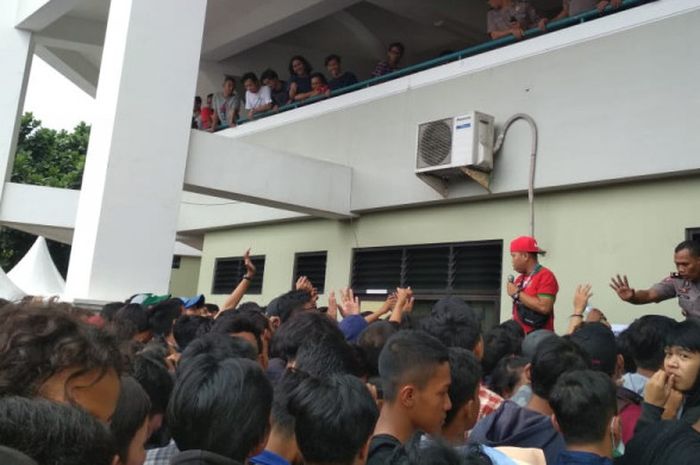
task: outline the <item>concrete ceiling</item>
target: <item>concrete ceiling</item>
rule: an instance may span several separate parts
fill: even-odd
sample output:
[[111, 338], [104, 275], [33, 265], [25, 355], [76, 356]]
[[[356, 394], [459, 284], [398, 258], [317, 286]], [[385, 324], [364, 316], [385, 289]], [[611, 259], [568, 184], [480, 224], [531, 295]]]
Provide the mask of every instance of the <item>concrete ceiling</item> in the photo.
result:
[[[404, 42], [407, 48], [404, 63], [409, 64], [432, 58], [446, 50], [458, 50], [486, 39], [485, 20], [488, 7], [484, 0], [208, 0], [202, 55], [203, 60], [221, 64], [228, 72], [239, 74], [249, 70], [259, 71], [271, 65], [284, 77], [289, 57], [299, 53], [304, 54], [319, 69], [326, 54], [337, 53], [343, 57], [346, 69], [353, 69], [361, 79], [368, 75], [376, 61], [383, 58], [386, 44], [398, 40]], [[73, 8], [42, 29], [36, 31], [40, 55], [47, 57], [50, 63], [86, 91], [94, 95], [99, 69], [110, 0], [73, 0]], [[561, 0], [531, 0], [537, 9], [552, 17], [560, 7]]]

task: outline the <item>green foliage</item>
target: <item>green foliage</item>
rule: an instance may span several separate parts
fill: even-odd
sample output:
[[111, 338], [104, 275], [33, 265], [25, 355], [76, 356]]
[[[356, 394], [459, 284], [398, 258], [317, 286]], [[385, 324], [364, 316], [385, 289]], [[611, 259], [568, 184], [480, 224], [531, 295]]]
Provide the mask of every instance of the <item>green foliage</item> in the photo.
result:
[[[11, 182], [62, 188], [80, 189], [91, 127], [82, 122], [71, 132], [61, 131], [41, 127], [41, 122], [30, 113], [25, 113], [21, 119], [17, 148]], [[12, 268], [30, 248], [36, 237], [30, 234], [3, 227], [0, 231], [0, 266], [6, 271]], [[65, 276], [67, 269], [70, 252], [70, 246], [47, 240], [52, 256], [60, 272]]]

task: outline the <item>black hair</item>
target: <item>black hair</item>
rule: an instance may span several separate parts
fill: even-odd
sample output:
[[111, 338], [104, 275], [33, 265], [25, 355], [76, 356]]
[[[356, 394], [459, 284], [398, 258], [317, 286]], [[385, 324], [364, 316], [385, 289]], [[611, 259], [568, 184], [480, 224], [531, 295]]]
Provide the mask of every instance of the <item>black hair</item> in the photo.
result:
[[508, 331], [511, 336], [515, 339], [522, 343], [522, 341], [525, 337], [525, 332], [522, 326], [516, 321], [512, 319], [506, 321], [501, 323], [496, 327], [500, 327]]
[[435, 337], [449, 347], [459, 347], [473, 351], [481, 339], [481, 326], [479, 318], [472, 308], [464, 300], [451, 296], [440, 299], [433, 307], [430, 316], [422, 320], [421, 329]]
[[370, 324], [367, 328], [365, 328], [358, 338], [357, 344], [362, 350], [364, 354], [369, 376], [379, 376], [378, 363], [380, 353], [386, 342], [391, 336], [397, 332], [397, 328], [390, 321], [380, 320]]
[[323, 73], [317, 72], [315, 72], [310, 75], [310, 79], [318, 78], [321, 82], [322, 84], [327, 85], [327, 80]]
[[167, 419], [178, 449], [182, 451], [195, 449], [209, 451], [242, 462], [262, 443], [269, 429], [269, 419], [272, 400], [272, 387], [258, 364], [250, 360], [230, 358], [219, 360], [207, 353], [195, 357], [180, 373], [168, 408]]
[[270, 79], [279, 79], [278, 73], [273, 70], [268, 68], [268, 69], [264, 70], [261, 74], [260, 80], [263, 81]]
[[306, 75], [309, 75], [312, 71], [313, 69], [309, 62], [303, 56], [299, 55], [295, 55], [290, 59], [288, 68], [291, 76], [295, 75], [293, 68], [293, 63], [296, 59], [297, 60], [301, 61], [304, 67], [305, 71], [304, 71]]
[[295, 368], [312, 376], [319, 377], [324, 377], [336, 374], [352, 374], [358, 376], [360, 371], [359, 364], [355, 353], [350, 345], [343, 339], [331, 335], [322, 337], [319, 341], [311, 340], [303, 343], [298, 350], [295, 360]]
[[335, 54], [331, 54], [327, 56], [324, 61], [324, 66], [326, 66], [328, 65], [330, 61], [334, 60], [338, 62], [338, 64], [341, 64], [341, 59], [339, 55]]
[[365, 385], [355, 376], [337, 374], [322, 379], [311, 377], [301, 382], [292, 394], [289, 403], [289, 411], [295, 418], [295, 431], [297, 443], [306, 464], [322, 464], [351, 465], [372, 434], [379, 414], [375, 401]]
[[122, 377], [121, 382], [121, 388], [116, 408], [114, 412], [110, 426], [110, 430], [114, 439], [117, 449], [118, 455], [122, 463], [127, 463], [130, 444], [135, 435], [148, 419], [151, 406], [148, 394], [134, 378], [128, 377]]
[[173, 336], [181, 352], [187, 348], [188, 344], [198, 337], [208, 333], [211, 326], [211, 320], [205, 317], [194, 315], [183, 315], [178, 318], [173, 326]]
[[403, 43], [399, 42], [393, 42], [392, 44], [391, 42], [387, 48], [387, 50], [389, 50], [394, 47], [399, 48], [400, 52], [400, 55], [402, 58], [405, 52], [405, 47]]
[[257, 346], [258, 353], [262, 353], [263, 349], [262, 340], [264, 328], [261, 328], [260, 320], [253, 312], [247, 311], [226, 311], [221, 314], [214, 322], [211, 328], [212, 333], [229, 334], [245, 332], [250, 333], [254, 336]]
[[454, 347], [448, 348], [451, 379], [451, 383], [448, 392], [451, 402], [452, 408], [446, 413], [445, 424], [451, 423], [460, 409], [470, 400], [474, 398], [477, 393], [477, 389], [480, 385], [481, 373], [481, 368], [479, 363], [474, 354], [466, 349]]
[[278, 329], [273, 336], [271, 343], [271, 356], [278, 357], [288, 362], [294, 360], [300, 347], [305, 343], [316, 342], [325, 337], [333, 337], [344, 340], [343, 334], [338, 327], [337, 324], [325, 315], [314, 312], [302, 312], [292, 318]]
[[659, 315], [645, 315], [636, 320], [624, 331], [620, 334], [619, 338], [627, 347], [636, 365], [641, 368], [656, 371], [660, 369], [663, 365], [666, 340], [676, 324], [676, 321], [668, 317]]
[[270, 303], [267, 308], [267, 314], [270, 316], [275, 316], [279, 317], [282, 324], [286, 323], [293, 316], [304, 311], [305, 310], [305, 306], [311, 297], [310, 292], [303, 290], [292, 290], [274, 299]]
[[151, 329], [149, 321], [149, 317], [144, 307], [140, 304], [131, 303], [126, 305], [125, 305], [117, 311], [113, 318], [114, 323], [115, 322], [125, 321], [130, 322], [137, 333], [147, 331]]
[[173, 377], [169, 372], [163, 360], [150, 353], [141, 352], [135, 356], [132, 362], [132, 369], [131, 374], [143, 387], [149, 398], [151, 407], [149, 415], [164, 414], [174, 385]]
[[104, 319], [105, 321], [109, 322], [113, 320], [114, 316], [120, 308], [121, 309], [125, 304], [124, 302], [111, 302], [104, 305], [101, 310], [100, 314]]
[[521, 354], [522, 338], [518, 338], [510, 329], [502, 325], [498, 325], [487, 332], [484, 337], [484, 350], [481, 362], [485, 376], [490, 376], [501, 359], [509, 356]]
[[380, 354], [378, 365], [380, 375], [382, 379], [383, 395], [385, 400], [390, 401], [395, 400], [401, 385], [407, 383], [415, 383], [419, 388], [423, 388], [429, 381], [435, 370], [440, 364], [448, 362], [449, 358], [447, 348], [436, 338], [422, 331], [407, 330], [398, 332], [389, 339]]
[[19, 395], [29, 397], [36, 396], [43, 383], [56, 374], [67, 369], [78, 368], [65, 382], [95, 370], [99, 371], [99, 380], [110, 370], [121, 373], [122, 363], [116, 340], [105, 332], [85, 323], [50, 305], [21, 304], [5, 306], [0, 310], [0, 395]]
[[238, 311], [251, 311], [263, 314], [265, 309], [255, 302], [249, 301], [250, 302], [245, 302], [240, 304], [236, 309]]
[[271, 417], [272, 425], [276, 433], [289, 440], [293, 438], [295, 433], [295, 418], [289, 411], [289, 397], [296, 388], [308, 375], [293, 369], [286, 369], [274, 387], [274, 391], [271, 412]]
[[676, 322], [668, 334], [666, 340], [666, 347], [670, 347], [677, 346], [691, 352], [696, 352], [700, 353], [700, 320], [691, 318], [681, 322]]
[[514, 390], [521, 378], [522, 373], [529, 360], [521, 356], [507, 356], [499, 361], [494, 370], [492, 371], [488, 387], [493, 391], [504, 398], [509, 397], [514, 394]]
[[257, 360], [257, 353], [254, 346], [247, 341], [239, 337], [232, 337], [227, 334], [217, 333], [209, 333], [193, 340], [182, 353], [177, 370], [178, 375], [189, 363], [197, 359], [197, 356], [204, 354], [209, 354], [215, 359], [220, 361], [230, 358], [244, 358], [253, 361]]
[[439, 440], [432, 438], [426, 441], [423, 440], [423, 436], [421, 432], [417, 432], [402, 446], [396, 451], [387, 462], [387, 465], [492, 465], [491, 460], [487, 456], [483, 454], [478, 446], [474, 445], [465, 446], [458, 449], [450, 446]]
[[97, 465], [110, 465], [117, 451], [114, 441], [107, 428], [96, 419], [81, 409], [39, 398], [33, 399], [14, 396], [2, 396], [0, 400], [0, 444], [19, 451], [30, 457], [39, 464], [64, 465], [86, 464]]
[[235, 87], [236, 82], [234, 77], [230, 75], [225, 75], [224, 78], [223, 82], [224, 84], [228, 81], [231, 81], [234, 85]]
[[568, 371], [590, 369], [590, 361], [584, 351], [570, 340], [556, 336], [552, 336], [545, 339], [539, 343], [531, 364], [531, 385], [533, 393], [547, 401], [551, 391], [559, 377]]
[[694, 240], [686, 240], [677, 245], [674, 252], [677, 253], [683, 250], [688, 250], [691, 256], [695, 258], [700, 258], [700, 241]]
[[172, 298], [159, 303], [151, 307], [149, 311], [150, 317], [151, 327], [155, 336], [160, 336], [165, 337], [169, 336], [172, 332], [173, 325], [176, 319], [180, 316], [182, 307], [182, 301], [177, 298]]
[[206, 303], [205, 302], [204, 307], [209, 314], [215, 314], [219, 312], [220, 310], [219, 306], [215, 304], [211, 303]]
[[195, 103], [197, 103], [201, 104], [202, 102], [202, 98], [199, 96], [195, 96], [194, 99]]
[[578, 370], [565, 373], [561, 376], [552, 390], [549, 401], [567, 445], [578, 445], [600, 443], [605, 437], [606, 431], [611, 420], [617, 413], [617, 406], [616, 389], [610, 377], [602, 372], [590, 370]]
[[251, 72], [246, 72], [241, 78], [241, 82], [245, 84], [246, 80], [252, 80], [254, 83], [258, 84], [259, 82], [257, 77], [255, 73]]

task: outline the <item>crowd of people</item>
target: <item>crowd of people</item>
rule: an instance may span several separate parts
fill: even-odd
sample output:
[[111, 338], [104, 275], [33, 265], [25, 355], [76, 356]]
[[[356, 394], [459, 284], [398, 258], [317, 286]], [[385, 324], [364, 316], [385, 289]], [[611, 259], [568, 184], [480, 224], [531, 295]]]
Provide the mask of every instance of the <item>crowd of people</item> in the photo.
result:
[[187, 298], [142, 294], [107, 304], [98, 313], [55, 301], [2, 302], [0, 309], [0, 463], [11, 465], [153, 465], [236, 464], [281, 465], [580, 464], [682, 465], [696, 463], [700, 452], [700, 322], [697, 318], [700, 298], [700, 242], [679, 243], [673, 255], [678, 272], [649, 290], [633, 290], [626, 277], [615, 276], [610, 285], [623, 301], [640, 304], [678, 296], [687, 319], [681, 322], [660, 315], [643, 315], [616, 336], [600, 310], [586, 312], [591, 286], [578, 286], [566, 335], [556, 335], [552, 326], [558, 284], [553, 272], [538, 263], [542, 250], [534, 238], [525, 236], [510, 242], [511, 261], [518, 278], [508, 280], [507, 290], [513, 301], [513, 318], [483, 333], [480, 315], [461, 299], [447, 295], [435, 303], [427, 317], [413, 317], [414, 298], [411, 288], [397, 288], [376, 311], [363, 311], [351, 288], [329, 293], [328, 306], [318, 306], [318, 293], [306, 276], [299, 279], [293, 289], [263, 305], [242, 301], [256, 272], [248, 250], [244, 257], [246, 272], [221, 307], [206, 303], [203, 295]]
[[[236, 90], [236, 79], [226, 75], [221, 92], [207, 95], [205, 103], [199, 96], [195, 97], [192, 119], [192, 128], [211, 132], [235, 126], [242, 119], [253, 120], [257, 116], [290, 104], [316, 101], [330, 96], [336, 91], [357, 83], [358, 79], [355, 73], [343, 70], [341, 57], [335, 53], [325, 57], [324, 65], [329, 77], [315, 70], [307, 59], [300, 55], [293, 56], [288, 64], [289, 79], [282, 80], [276, 71], [268, 68], [258, 76], [253, 72], [247, 72], [239, 80], [246, 92], [242, 97]], [[536, 28], [546, 31], [548, 19], [539, 15], [533, 6], [526, 0], [487, 0], [491, 8], [487, 15], [487, 32], [491, 40], [511, 36], [521, 41], [526, 30]], [[604, 11], [608, 6], [619, 9], [623, 0], [563, 0], [561, 12], [553, 20], [574, 16], [590, 10]], [[386, 58], [377, 63], [369, 78], [375, 78], [390, 74], [400, 69], [401, 61], [405, 53], [405, 46], [400, 42], [394, 42], [387, 47]], [[441, 55], [450, 54], [452, 50], [445, 50]]]

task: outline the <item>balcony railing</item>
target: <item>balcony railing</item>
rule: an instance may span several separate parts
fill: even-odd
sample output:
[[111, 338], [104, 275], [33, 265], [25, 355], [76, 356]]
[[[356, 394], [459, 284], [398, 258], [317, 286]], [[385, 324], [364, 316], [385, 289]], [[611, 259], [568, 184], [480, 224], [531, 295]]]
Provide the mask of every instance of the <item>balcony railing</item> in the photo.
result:
[[[499, 48], [519, 42], [521, 42], [512, 35], [492, 40], [426, 61], [402, 68], [386, 75], [371, 78], [333, 91], [329, 97], [323, 95], [312, 97], [301, 102], [294, 102], [266, 112], [257, 114], [253, 120], [244, 117], [237, 120], [237, 124], [243, 124], [312, 104], [324, 100], [349, 93], [432, 68], [451, 62], [470, 57]], [[606, 7], [604, 11], [600, 12], [596, 9], [571, 17], [565, 18], [547, 23], [545, 32], [535, 27], [524, 32], [522, 40], [535, 37], [555, 31], [564, 29], [611, 14], [638, 6], [645, 3], [649, 3], [656, 0], [624, 0], [619, 8]]]

